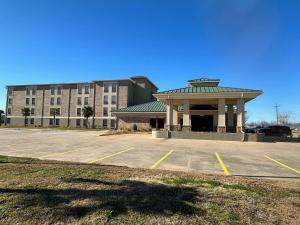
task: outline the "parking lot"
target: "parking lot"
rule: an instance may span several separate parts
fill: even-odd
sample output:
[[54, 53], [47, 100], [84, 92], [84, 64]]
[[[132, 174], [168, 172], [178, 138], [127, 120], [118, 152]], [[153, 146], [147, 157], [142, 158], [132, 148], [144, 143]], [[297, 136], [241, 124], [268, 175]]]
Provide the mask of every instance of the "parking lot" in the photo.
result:
[[153, 139], [150, 134], [129, 134], [105, 136], [99, 136], [97, 131], [69, 131], [45, 129], [0, 129], [0, 155], [4, 155], [45, 159], [79, 162], [105, 164], [152, 169], [160, 169], [217, 174], [268, 178], [283, 179], [291, 179], [296, 181], [300, 181], [300, 143], [267, 143], [216, 141], [211, 141], [180, 139]]

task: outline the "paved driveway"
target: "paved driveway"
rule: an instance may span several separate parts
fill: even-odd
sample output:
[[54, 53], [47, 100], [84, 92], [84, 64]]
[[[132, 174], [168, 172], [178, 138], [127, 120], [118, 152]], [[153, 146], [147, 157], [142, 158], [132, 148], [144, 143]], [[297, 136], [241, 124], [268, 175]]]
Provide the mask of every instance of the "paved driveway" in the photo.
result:
[[189, 171], [206, 173], [262, 177], [291, 179], [300, 181], [300, 143], [263, 143], [215, 141], [192, 140], [180, 139], [154, 139], [148, 134], [133, 134], [109, 136], [98, 136], [98, 132], [94, 131], [63, 131], [47, 129], [6, 129], [0, 129], [0, 155], [5, 155], [80, 162], [106, 164], [154, 169], [160, 169]]

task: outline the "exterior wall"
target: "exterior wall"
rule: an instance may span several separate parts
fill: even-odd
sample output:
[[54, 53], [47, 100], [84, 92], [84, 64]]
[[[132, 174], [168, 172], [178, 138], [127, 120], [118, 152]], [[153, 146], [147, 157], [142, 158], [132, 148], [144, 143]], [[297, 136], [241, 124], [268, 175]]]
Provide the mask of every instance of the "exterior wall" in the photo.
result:
[[147, 79], [143, 78], [140, 78], [136, 79], [132, 79], [136, 82], [133, 88], [133, 96], [134, 94], [133, 105], [135, 105], [145, 103], [154, 100], [152, 93], [153, 95], [154, 91], [156, 91]]
[[119, 117], [118, 118], [118, 127], [119, 129], [123, 129], [134, 130], [135, 125], [136, 127], [136, 129], [139, 130], [149, 130], [151, 129], [150, 124], [150, 117], [135, 117], [121, 116]]

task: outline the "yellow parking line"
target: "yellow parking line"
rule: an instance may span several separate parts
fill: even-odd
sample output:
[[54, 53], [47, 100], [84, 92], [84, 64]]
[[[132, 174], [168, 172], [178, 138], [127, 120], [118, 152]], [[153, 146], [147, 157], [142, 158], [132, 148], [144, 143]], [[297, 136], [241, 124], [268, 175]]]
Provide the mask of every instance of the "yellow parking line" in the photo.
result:
[[278, 161], [272, 158], [265, 155], [264, 157], [265, 157], [270, 160], [284, 167], [297, 173], [300, 174], [300, 171], [297, 170], [293, 168]]
[[225, 174], [226, 175], [230, 175], [230, 174], [227, 169], [226, 165], [224, 164], [221, 158], [217, 152], [215, 152], [216, 158], [218, 159], [219, 163], [221, 166]]
[[54, 153], [39, 157], [40, 158], [50, 157], [48, 156], [52, 157], [50, 156], [62, 155], [67, 153], [74, 152], [82, 150], [83, 149], [75, 149], [77, 150], [73, 150], [62, 152]]
[[167, 153], [157, 161], [150, 167], [150, 171], [151, 170], [153, 169], [157, 166], [165, 159], [171, 154], [173, 154], [171, 153], [175, 150], [171, 150]]
[[94, 163], [98, 161], [99, 161], [112, 157], [128, 151], [133, 149], [131, 146], [130, 148], [126, 149], [110, 155], [100, 158], [99, 159], [88, 162], [89, 163]]

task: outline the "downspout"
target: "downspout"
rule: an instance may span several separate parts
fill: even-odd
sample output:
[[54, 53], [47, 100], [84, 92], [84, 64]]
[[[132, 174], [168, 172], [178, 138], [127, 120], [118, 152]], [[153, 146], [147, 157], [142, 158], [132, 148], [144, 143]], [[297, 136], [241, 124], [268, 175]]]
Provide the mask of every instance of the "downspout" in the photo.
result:
[[[241, 131], [242, 135], [242, 140], [240, 141], [245, 142], [246, 138], [246, 134], [243, 130], [243, 126], [242, 127]], [[244, 116], [245, 108], [245, 104], [244, 102], [243, 112], [244, 110], [243, 115], [243, 116], [242, 119], [243, 119], [245, 115]], [[244, 95], [243, 97], [243, 93], [241, 93], [241, 99], [243, 99]], [[243, 123], [242, 123], [242, 125], [245, 125]], [[243, 122], [245, 121], [241, 121]]]
[[70, 124], [70, 107], [71, 103], [70, 105], [71, 101], [71, 86], [69, 89], [69, 93], [68, 108], [68, 120], [67, 125], [69, 128]]
[[95, 128], [95, 105], [96, 91], [96, 84], [94, 81], [94, 89], [93, 104], [93, 113], [92, 124], [92, 128]]
[[7, 91], [6, 102], [5, 117], [5, 123], [4, 123], [6, 127], [7, 123], [7, 119], [8, 105], [8, 97], [9, 89], [8, 91], [9, 87], [7, 87]]
[[44, 100], [45, 90], [43, 87], [42, 96], [42, 108], [41, 123], [41, 127], [43, 127], [44, 112]]

